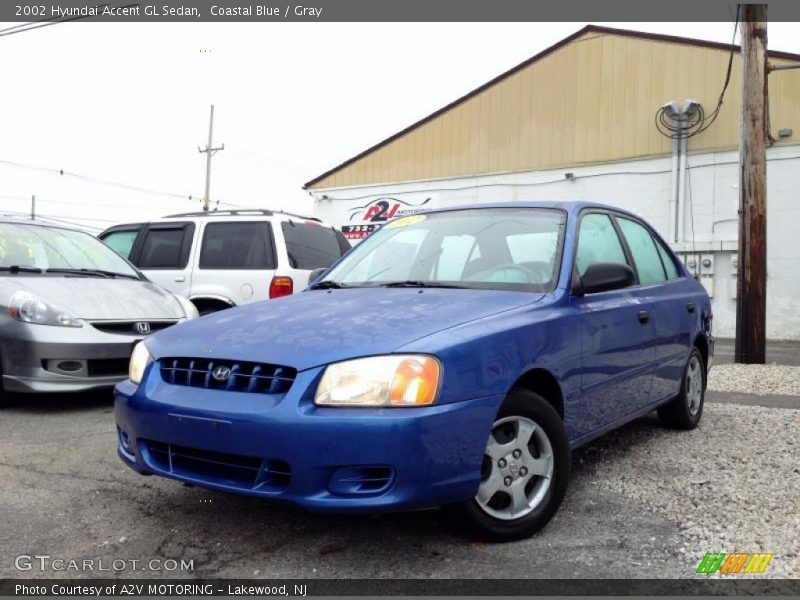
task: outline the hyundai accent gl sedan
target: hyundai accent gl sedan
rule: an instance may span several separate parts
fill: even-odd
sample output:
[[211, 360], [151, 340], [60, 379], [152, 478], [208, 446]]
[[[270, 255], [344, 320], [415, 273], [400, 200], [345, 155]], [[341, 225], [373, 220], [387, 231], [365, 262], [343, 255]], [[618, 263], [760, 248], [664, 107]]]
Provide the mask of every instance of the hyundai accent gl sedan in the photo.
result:
[[120, 457], [133, 469], [219, 490], [290, 501], [317, 511], [368, 512], [447, 506], [482, 538], [500, 541], [529, 536], [552, 518], [568, 488], [570, 450], [654, 409], [670, 428], [695, 428], [702, 414], [707, 371], [713, 359], [709, 296], [651, 227], [629, 212], [589, 203], [513, 203], [442, 210], [395, 220], [346, 254], [301, 294], [216, 314], [155, 335], [135, 347], [128, 380], [115, 387]]
[[177, 297], [148, 281], [129, 263], [93, 236], [78, 230], [32, 221], [0, 219], [0, 404], [4, 400], [5, 392], [68, 392], [111, 387], [126, 377], [133, 346], [149, 333], [197, 316], [197, 311], [187, 299]]

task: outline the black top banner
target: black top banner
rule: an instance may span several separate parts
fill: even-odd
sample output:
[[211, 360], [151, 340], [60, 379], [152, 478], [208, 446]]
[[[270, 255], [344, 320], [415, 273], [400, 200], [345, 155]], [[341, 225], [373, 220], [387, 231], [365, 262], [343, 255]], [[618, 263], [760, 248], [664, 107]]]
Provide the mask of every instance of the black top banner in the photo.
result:
[[[735, 18], [736, 4], [725, 0], [557, 0], [309, 0], [290, 2], [286, 0], [111, 0], [105, 4], [90, 0], [33, 1], [29, 0], [3, 0], [0, 4], [0, 21], [24, 21], [83, 20], [112, 22], [205, 21], [276, 22], [287, 21], [316, 22], [549, 22], [605, 22], [666, 21], [670, 22], [731, 21]], [[796, 0], [769, 0], [768, 9], [769, 21], [800, 21], [800, 3]]]

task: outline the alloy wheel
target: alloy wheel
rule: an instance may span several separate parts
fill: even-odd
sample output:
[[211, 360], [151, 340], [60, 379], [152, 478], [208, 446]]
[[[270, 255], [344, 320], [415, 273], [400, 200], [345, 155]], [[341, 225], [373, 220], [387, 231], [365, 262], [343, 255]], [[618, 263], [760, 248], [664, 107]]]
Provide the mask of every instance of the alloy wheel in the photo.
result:
[[703, 381], [702, 364], [697, 356], [691, 356], [686, 373], [686, 400], [689, 413], [694, 417], [699, 410], [702, 401], [703, 389]]
[[543, 500], [551, 484], [554, 466], [552, 445], [544, 429], [531, 419], [519, 416], [509, 416], [494, 422], [485, 451], [482, 467], [482, 479], [475, 499], [479, 507], [490, 516], [504, 520], [512, 520], [520, 518], [534, 510]]

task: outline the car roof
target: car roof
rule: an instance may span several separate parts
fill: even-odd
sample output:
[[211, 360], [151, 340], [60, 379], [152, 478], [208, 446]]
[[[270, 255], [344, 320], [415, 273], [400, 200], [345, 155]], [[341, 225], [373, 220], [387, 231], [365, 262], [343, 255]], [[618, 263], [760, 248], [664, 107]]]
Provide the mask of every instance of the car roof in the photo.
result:
[[510, 201], [451, 206], [434, 209], [423, 214], [429, 214], [462, 210], [484, 210], [514, 208], [542, 208], [562, 210], [572, 215], [586, 209], [611, 210], [637, 218], [635, 214], [615, 206], [595, 201], [577, 200], [522, 200], [520, 201]]

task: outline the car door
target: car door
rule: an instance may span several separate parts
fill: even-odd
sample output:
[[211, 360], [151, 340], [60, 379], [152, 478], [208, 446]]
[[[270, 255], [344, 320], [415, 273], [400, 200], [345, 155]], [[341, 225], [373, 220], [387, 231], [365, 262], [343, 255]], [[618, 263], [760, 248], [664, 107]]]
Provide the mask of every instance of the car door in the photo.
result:
[[617, 219], [635, 259], [642, 265], [637, 266], [641, 277], [649, 280], [648, 293], [651, 300], [655, 329], [656, 356], [651, 397], [654, 402], [677, 394], [691, 343], [691, 336], [700, 306], [696, 306], [687, 289], [687, 280], [679, 275], [674, 258], [664, 245], [651, 230], [642, 223], [624, 218]]
[[[580, 406], [577, 411], [579, 435], [584, 435], [624, 417], [649, 403], [653, 364], [655, 359], [654, 326], [651, 317], [651, 302], [644, 290], [638, 286], [572, 297], [581, 343], [581, 362], [582, 366]], [[582, 276], [591, 263], [610, 262], [629, 264], [635, 271], [635, 265], [610, 213], [593, 211], [582, 213], [578, 227], [578, 237], [573, 276]]]
[[190, 290], [192, 276], [189, 264], [195, 229], [194, 223], [189, 222], [150, 223], [140, 235], [131, 251], [131, 261], [146, 274], [149, 279], [174, 293], [188, 297]]
[[227, 299], [235, 305], [239, 305], [267, 299], [270, 287], [276, 268], [276, 253], [272, 225], [268, 220], [252, 220], [208, 222], [203, 228], [197, 265], [192, 287], [192, 297], [218, 297]]

